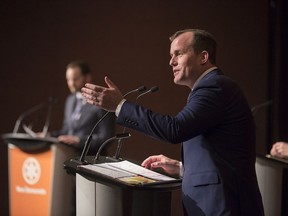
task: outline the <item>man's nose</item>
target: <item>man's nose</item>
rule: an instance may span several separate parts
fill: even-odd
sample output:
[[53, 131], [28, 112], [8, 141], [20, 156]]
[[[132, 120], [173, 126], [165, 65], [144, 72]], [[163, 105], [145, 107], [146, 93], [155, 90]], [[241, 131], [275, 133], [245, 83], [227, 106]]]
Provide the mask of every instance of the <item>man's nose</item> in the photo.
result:
[[170, 67], [171, 66], [175, 66], [177, 64], [176, 60], [174, 56], [172, 56], [169, 62]]

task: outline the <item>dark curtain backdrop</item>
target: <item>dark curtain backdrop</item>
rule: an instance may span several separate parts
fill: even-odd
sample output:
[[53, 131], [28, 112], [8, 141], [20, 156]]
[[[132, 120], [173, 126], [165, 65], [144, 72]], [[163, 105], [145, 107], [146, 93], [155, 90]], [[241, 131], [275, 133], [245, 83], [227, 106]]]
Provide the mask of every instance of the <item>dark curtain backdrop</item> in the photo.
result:
[[[239, 83], [245, 94], [251, 107], [269, 100], [269, 4], [268, 0], [243, 1], [211, 0], [199, 1], [177, 0], [163, 1], [134, 1], [130, 0], [122, 1], [91, 1], [59, 1], [47, 0], [45, 1], [2, 1], [0, 11], [1, 39], [0, 43], [1, 63], [1, 119], [0, 130], [1, 134], [12, 132], [16, 120], [21, 113], [35, 105], [47, 101], [52, 96], [58, 96], [58, 102], [54, 107], [50, 129], [58, 129], [62, 123], [64, 101], [68, 91], [65, 79], [65, 65], [71, 61], [78, 59], [83, 59], [90, 63], [93, 73], [95, 83], [104, 84], [103, 78], [106, 74], [119, 86], [120, 90], [124, 93], [141, 85], [151, 86], [158, 85], [161, 91], [139, 99], [139, 103], [157, 112], [174, 115], [182, 108], [190, 91], [184, 87], [174, 85], [172, 72], [169, 64], [169, 36], [178, 30], [188, 28], [198, 28], [205, 29], [214, 34], [218, 42], [218, 51], [217, 62], [222, 71]], [[153, 139], [135, 131], [127, 130], [132, 133], [132, 138], [125, 140], [122, 149], [121, 156], [141, 161], [151, 154], [163, 154], [180, 160], [180, 145], [172, 145]], [[8, 215], [8, 182], [7, 145], [1, 140], [0, 146], [1, 174], [1, 198], [0, 207], [1, 215]], [[257, 152], [266, 153], [270, 144], [267, 140], [268, 108], [263, 108], [256, 113], [255, 118], [257, 130]], [[35, 130], [41, 130], [45, 119], [45, 109], [25, 118], [26, 123], [33, 123]], [[178, 197], [174, 200], [173, 205], [179, 201], [178, 208], [172, 208], [173, 215], [181, 215], [181, 205]], [[114, 145], [109, 148], [110, 154], [114, 154]], [[117, 126], [117, 131], [122, 131], [122, 127]], [[132, 95], [129, 100], [136, 100]]]

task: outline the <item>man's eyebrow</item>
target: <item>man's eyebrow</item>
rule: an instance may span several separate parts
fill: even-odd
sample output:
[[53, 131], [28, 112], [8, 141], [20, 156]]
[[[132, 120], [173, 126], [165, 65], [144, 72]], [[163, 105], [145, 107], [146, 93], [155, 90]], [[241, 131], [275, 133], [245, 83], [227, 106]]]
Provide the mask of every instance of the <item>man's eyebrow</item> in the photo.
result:
[[170, 53], [171, 54], [175, 54], [176, 53], [183, 52], [183, 50], [179, 49], [177, 49]]

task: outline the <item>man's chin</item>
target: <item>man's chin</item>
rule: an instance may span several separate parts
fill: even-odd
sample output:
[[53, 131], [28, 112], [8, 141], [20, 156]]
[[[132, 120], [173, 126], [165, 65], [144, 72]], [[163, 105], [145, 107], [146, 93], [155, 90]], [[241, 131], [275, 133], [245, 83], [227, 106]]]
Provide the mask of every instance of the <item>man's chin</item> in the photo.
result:
[[182, 82], [181, 81], [175, 77], [174, 79], [174, 83], [178, 85], [184, 85], [180, 83]]
[[184, 82], [180, 80], [174, 79], [174, 83], [177, 85], [186, 86], [188, 85]]
[[173, 80], [175, 84], [178, 84], [178, 80], [175, 76], [174, 79], [175, 80]]
[[81, 91], [74, 89], [70, 89], [70, 91], [73, 95], [74, 94]]

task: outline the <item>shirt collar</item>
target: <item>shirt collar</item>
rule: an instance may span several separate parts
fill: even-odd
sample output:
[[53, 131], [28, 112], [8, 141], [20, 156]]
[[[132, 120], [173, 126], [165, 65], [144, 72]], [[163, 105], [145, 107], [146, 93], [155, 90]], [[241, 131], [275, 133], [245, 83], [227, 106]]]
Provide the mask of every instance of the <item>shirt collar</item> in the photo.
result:
[[81, 99], [79, 100], [81, 100], [83, 104], [86, 104], [86, 101], [84, 97], [82, 96], [81, 92], [76, 92], [76, 94], [75, 95], [77, 100]]
[[203, 73], [201, 75], [196, 81], [193, 86], [192, 88], [192, 92], [193, 90], [197, 85], [203, 77], [212, 71], [218, 68], [215, 66], [213, 67], [212, 67], [207, 70]]

